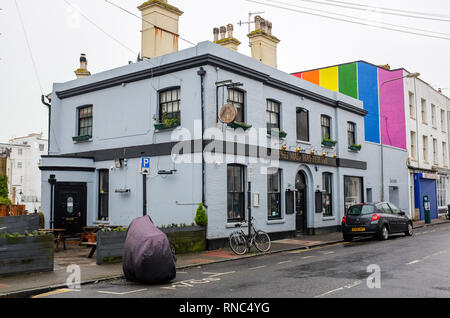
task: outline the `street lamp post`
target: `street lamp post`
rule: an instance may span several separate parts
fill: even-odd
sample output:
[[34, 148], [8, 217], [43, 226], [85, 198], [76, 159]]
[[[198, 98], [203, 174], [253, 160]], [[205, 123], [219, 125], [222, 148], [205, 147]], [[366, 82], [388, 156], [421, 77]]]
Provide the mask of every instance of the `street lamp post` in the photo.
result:
[[405, 78], [417, 78], [421, 74], [416, 72], [417, 73], [410, 73], [404, 76], [385, 81], [381, 83], [380, 90], [380, 125], [381, 147], [381, 196], [381, 200], [383, 203], [385, 197], [384, 192], [384, 154], [383, 133], [383, 105], [382, 92], [383, 86], [387, 83], [391, 82]]

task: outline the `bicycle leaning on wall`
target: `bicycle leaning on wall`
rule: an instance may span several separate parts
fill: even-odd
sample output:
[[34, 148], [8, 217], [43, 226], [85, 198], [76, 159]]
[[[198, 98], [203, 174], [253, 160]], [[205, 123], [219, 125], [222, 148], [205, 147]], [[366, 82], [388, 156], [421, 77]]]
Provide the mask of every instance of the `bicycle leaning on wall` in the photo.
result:
[[239, 255], [242, 255], [249, 251], [253, 244], [260, 252], [266, 252], [270, 250], [271, 245], [271, 241], [269, 235], [265, 232], [261, 230], [256, 230], [254, 226], [254, 219], [252, 216], [251, 221], [251, 235], [249, 236], [244, 233], [243, 228], [248, 226], [247, 221], [241, 222], [234, 225], [240, 229], [230, 234], [229, 239], [230, 248], [231, 248], [233, 252]]

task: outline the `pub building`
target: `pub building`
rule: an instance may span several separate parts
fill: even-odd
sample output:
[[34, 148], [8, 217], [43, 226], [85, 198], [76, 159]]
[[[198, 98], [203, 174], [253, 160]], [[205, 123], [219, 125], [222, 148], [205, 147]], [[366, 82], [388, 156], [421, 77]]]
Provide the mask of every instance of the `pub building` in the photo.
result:
[[[399, 190], [396, 196], [399, 208], [408, 211], [407, 172], [403, 167], [408, 153], [392, 147], [384, 148], [384, 181], [380, 176], [381, 166], [379, 145], [364, 141], [364, 119], [367, 114], [360, 101], [297, 78], [276, 68], [276, 46], [279, 41], [272, 33], [272, 24], [257, 16], [254, 30], [248, 36], [252, 45], [252, 57], [237, 52], [238, 41], [232, 36], [232, 28], [214, 30], [214, 43], [206, 41], [179, 52], [174, 41], [178, 41], [178, 29], [159, 37], [151, 37], [156, 31], [144, 23], [142, 34], [142, 55], [145, 59], [122, 67], [91, 75], [87, 69], [87, 57], [83, 54], [77, 80], [54, 84], [51, 98], [49, 155], [42, 157], [40, 168], [42, 172], [42, 207], [47, 227], [64, 228], [70, 233], [81, 233], [81, 227], [100, 224], [128, 226], [133, 219], [148, 214], [157, 226], [193, 223], [198, 205], [203, 202], [207, 209], [208, 218], [207, 233], [208, 249], [224, 246], [236, 223], [248, 218], [249, 211], [256, 221], [256, 228], [268, 232], [273, 239], [293, 236], [297, 233], [314, 234], [338, 230], [346, 208], [355, 203], [381, 200], [381, 184], [387, 189], [393, 181]], [[139, 7], [143, 15], [168, 13], [163, 16], [177, 22], [182, 11], [161, 1], [148, 1]], [[236, 134], [236, 138], [222, 140], [208, 132], [211, 128], [225, 136]], [[148, 174], [143, 174], [142, 158], [149, 158]], [[182, 151], [178, 149], [182, 138]]]

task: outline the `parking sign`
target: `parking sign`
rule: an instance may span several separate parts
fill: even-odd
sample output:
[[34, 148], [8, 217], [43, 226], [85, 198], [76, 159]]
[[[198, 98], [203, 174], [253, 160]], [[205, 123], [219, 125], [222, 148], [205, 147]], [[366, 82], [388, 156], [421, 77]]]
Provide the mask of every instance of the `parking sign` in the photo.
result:
[[142, 157], [141, 160], [141, 170], [142, 174], [149, 174], [150, 172], [150, 157]]

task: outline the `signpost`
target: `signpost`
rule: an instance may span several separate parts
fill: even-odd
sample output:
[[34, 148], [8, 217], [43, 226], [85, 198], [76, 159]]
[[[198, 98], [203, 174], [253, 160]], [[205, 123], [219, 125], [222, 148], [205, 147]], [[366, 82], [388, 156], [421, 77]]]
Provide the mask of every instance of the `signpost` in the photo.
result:
[[150, 157], [142, 157], [141, 160], [141, 172], [143, 176], [143, 214], [144, 216], [147, 215], [147, 192], [146, 188], [147, 178], [146, 178], [149, 173], [150, 175]]

